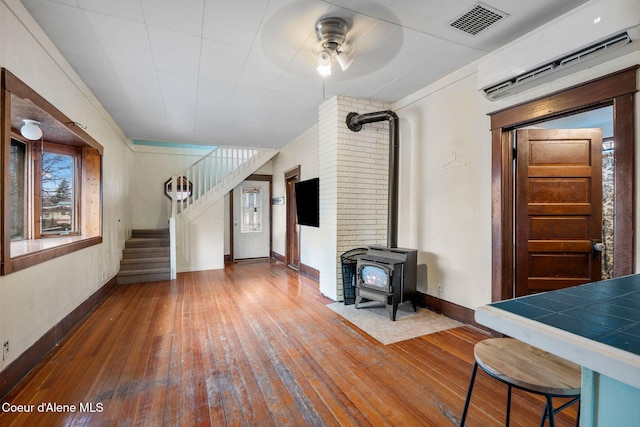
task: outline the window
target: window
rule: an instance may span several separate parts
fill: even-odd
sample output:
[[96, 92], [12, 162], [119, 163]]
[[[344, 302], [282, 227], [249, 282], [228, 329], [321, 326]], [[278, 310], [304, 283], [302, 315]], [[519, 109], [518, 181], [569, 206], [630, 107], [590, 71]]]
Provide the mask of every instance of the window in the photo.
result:
[[242, 187], [242, 193], [241, 212], [242, 218], [241, 229], [241, 233], [248, 233], [261, 232], [262, 228], [261, 219], [262, 215], [261, 208], [261, 192], [259, 187]]
[[[7, 195], [2, 203], [2, 252], [2, 265], [1, 274], [7, 274], [102, 242], [101, 197], [102, 191], [101, 184], [102, 146], [94, 140], [76, 123], [69, 119], [43, 98], [6, 70], [2, 68], [2, 110], [0, 130], [2, 148], [3, 170], [9, 172], [1, 182], [3, 194]], [[19, 131], [25, 119], [41, 122], [42, 136], [39, 140], [25, 139]]]
[[11, 139], [10, 154], [10, 209], [11, 213], [10, 220], [10, 232], [11, 240], [20, 240], [26, 238], [26, 229], [25, 231], [27, 206], [26, 189], [27, 184], [26, 177], [26, 144], [15, 139]]
[[40, 235], [67, 235], [78, 232], [76, 201], [77, 203], [76, 191], [78, 179], [78, 173], [79, 153], [61, 147], [47, 146], [42, 150], [42, 156], [40, 176], [40, 187], [41, 191], [40, 204]]

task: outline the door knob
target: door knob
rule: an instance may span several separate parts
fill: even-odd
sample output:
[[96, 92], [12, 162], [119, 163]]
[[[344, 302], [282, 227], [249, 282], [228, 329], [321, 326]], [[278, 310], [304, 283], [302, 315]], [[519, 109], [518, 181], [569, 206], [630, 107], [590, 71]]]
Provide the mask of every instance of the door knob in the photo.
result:
[[605, 248], [605, 244], [599, 241], [595, 240], [593, 242], [593, 250], [597, 252], [602, 252]]

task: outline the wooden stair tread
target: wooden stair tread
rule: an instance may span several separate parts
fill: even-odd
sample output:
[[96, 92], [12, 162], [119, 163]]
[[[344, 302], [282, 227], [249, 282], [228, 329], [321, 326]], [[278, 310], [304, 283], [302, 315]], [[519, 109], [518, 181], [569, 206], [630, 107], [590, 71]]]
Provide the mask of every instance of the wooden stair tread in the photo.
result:
[[149, 274], [166, 273], [170, 273], [171, 271], [170, 267], [165, 268], [142, 269], [128, 270], [121, 270], [118, 274], [120, 275], [119, 276], [142, 275]]
[[573, 363], [535, 347], [518, 340], [510, 338], [490, 338], [482, 341], [474, 346], [475, 360], [481, 368], [491, 375], [503, 381], [538, 393], [565, 396], [578, 396], [581, 391], [581, 367]]
[[170, 261], [170, 257], [166, 256], [168, 257], [152, 257], [130, 258], [126, 258], [121, 260], [121, 264], [150, 263], [166, 262], [169, 263]]

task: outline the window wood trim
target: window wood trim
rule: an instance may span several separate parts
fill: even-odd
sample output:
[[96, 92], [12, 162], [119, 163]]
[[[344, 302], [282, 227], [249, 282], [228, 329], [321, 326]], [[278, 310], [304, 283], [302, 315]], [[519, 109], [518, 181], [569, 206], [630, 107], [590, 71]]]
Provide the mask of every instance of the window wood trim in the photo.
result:
[[[78, 124], [70, 119], [3, 67], [1, 77], [0, 107], [0, 149], [3, 165], [0, 180], [0, 205], [2, 209], [0, 232], [2, 240], [0, 248], [1, 265], [0, 274], [4, 275], [98, 244], [102, 243], [102, 159], [103, 147], [89, 135]], [[12, 131], [12, 95], [19, 98], [20, 103], [26, 99], [48, 117], [54, 118], [55, 127], [74, 141], [68, 144], [55, 142], [56, 150], [78, 153], [79, 164], [76, 169], [78, 176], [78, 224], [79, 236], [47, 236], [40, 239], [34, 239], [35, 222], [39, 220], [40, 207], [35, 205], [31, 208], [36, 218], [27, 218], [31, 230], [26, 233], [30, 242], [48, 241], [45, 248], [11, 257], [10, 178], [9, 162], [12, 137], [24, 141], [17, 130]], [[37, 204], [41, 194], [35, 187], [28, 203]], [[30, 144], [30, 156], [41, 150], [33, 148], [38, 144]]]
[[[81, 226], [82, 220], [81, 212], [82, 198], [82, 175], [81, 171], [83, 166], [84, 160], [82, 155], [83, 151], [81, 148], [73, 146], [66, 146], [58, 144], [53, 144], [46, 141], [42, 141], [42, 150], [38, 150], [37, 143], [35, 144], [34, 150], [38, 152], [37, 155], [40, 159], [40, 164], [42, 167], [42, 155], [44, 151], [57, 154], [70, 156], [74, 158], [74, 163], [73, 197], [75, 217], [76, 224], [74, 224], [75, 230], [68, 235], [83, 235]], [[34, 235], [36, 239], [43, 238], [57, 238], [60, 234], [47, 234], [42, 232], [42, 223], [36, 216], [34, 224]], [[33, 202], [37, 204], [35, 212], [42, 213], [42, 179], [37, 180], [39, 193]]]
[[513, 298], [514, 268], [513, 252], [514, 232], [514, 191], [512, 130], [519, 127], [544, 121], [607, 105], [614, 105], [614, 135], [616, 140], [615, 159], [616, 166], [615, 175], [616, 188], [615, 199], [614, 276], [618, 277], [630, 274], [634, 272], [635, 162], [635, 109], [634, 96], [637, 89], [637, 71], [640, 66], [633, 66], [597, 79], [592, 80], [553, 94], [489, 114], [491, 121], [492, 167], [492, 302]]

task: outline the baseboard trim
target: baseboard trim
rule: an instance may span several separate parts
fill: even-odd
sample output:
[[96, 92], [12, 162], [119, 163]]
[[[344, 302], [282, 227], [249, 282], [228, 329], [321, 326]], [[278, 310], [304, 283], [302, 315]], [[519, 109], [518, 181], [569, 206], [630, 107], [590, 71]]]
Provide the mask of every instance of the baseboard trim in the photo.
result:
[[418, 304], [425, 306], [432, 311], [442, 314], [450, 318], [473, 326], [489, 333], [495, 336], [501, 336], [501, 334], [475, 322], [475, 311], [471, 309], [456, 304], [418, 291]]
[[118, 286], [116, 275], [55, 325], [41, 337], [30, 347], [16, 359], [6, 366], [4, 370], [0, 373], [0, 399], [4, 398], [21, 380], [61, 342], [70, 331], [74, 328]]
[[280, 263], [286, 265], [285, 258], [284, 256], [279, 254], [279, 253], [272, 251], [271, 252], [271, 258]]
[[301, 263], [299, 270], [295, 268], [296, 267], [291, 266], [286, 263], [286, 258], [282, 255], [277, 252], [271, 251], [271, 258], [275, 261], [294, 271], [296, 271], [301, 274], [319, 283], [320, 274], [319, 270]]
[[300, 273], [316, 281], [317, 282], [319, 282], [320, 274], [319, 270], [301, 263], [300, 269]]

